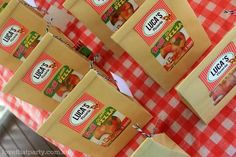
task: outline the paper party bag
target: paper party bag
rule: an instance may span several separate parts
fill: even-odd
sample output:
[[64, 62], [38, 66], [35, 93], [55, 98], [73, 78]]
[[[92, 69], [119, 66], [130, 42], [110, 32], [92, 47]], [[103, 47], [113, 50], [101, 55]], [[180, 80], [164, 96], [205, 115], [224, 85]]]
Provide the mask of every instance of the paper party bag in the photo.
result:
[[139, 147], [131, 156], [132, 157], [189, 157], [189, 155], [185, 152], [175, 143], [165, 134], [163, 132], [162, 134], [158, 134], [150, 138], [146, 138], [145, 140]]
[[[42, 36], [46, 33], [47, 23], [39, 13], [35, 10], [27, 6], [22, 2], [18, 0], [11, 0], [5, 7], [0, 14], [0, 35], [1, 33], [0, 40], [0, 64], [6, 67], [15, 72], [20, 65], [30, 54], [32, 50], [39, 42]], [[74, 44], [66, 38], [60, 31], [50, 26], [49, 31], [57, 36], [66, 42], [72, 45]]]
[[137, 131], [132, 128], [132, 124], [139, 123], [142, 128], [152, 117], [143, 107], [131, 98], [120, 93], [115, 87], [115, 86], [102, 77], [98, 75], [96, 71], [90, 70], [70, 94], [54, 111], [43, 125], [39, 128], [38, 133], [43, 136], [50, 138], [62, 144], [71, 148], [96, 157], [114, 157], [135, 135]]
[[26, 60], [19, 68], [4, 89], [4, 92], [9, 93], [35, 106], [48, 111], [53, 111], [58, 105], [69, 93], [89, 70], [90, 68], [90, 63], [86, 58], [75, 52], [53, 36], [51, 33], [47, 33], [41, 40], [32, 52], [30, 56]]
[[146, 73], [152, 77], [162, 88], [168, 91], [174, 87], [180, 79], [191, 67], [205, 51], [210, 45], [210, 41], [208, 37], [187, 1], [188, 0], [146, 0], [143, 4], [129, 19], [122, 27], [113, 34], [111, 38], [124, 49], [139, 63]]
[[66, 9], [67, 9], [95, 34], [103, 43], [117, 55], [121, 55], [124, 51], [123, 49], [110, 38], [113, 32], [119, 29], [132, 15], [144, 1], [145, 0], [102, 0], [104, 1], [96, 0], [66, 0], [64, 4], [63, 4]]
[[183, 102], [201, 119], [206, 123], [209, 123], [229, 102], [231, 100], [235, 97], [236, 93], [236, 28], [233, 28], [222, 40], [210, 53], [189, 75], [176, 87], [176, 89]]

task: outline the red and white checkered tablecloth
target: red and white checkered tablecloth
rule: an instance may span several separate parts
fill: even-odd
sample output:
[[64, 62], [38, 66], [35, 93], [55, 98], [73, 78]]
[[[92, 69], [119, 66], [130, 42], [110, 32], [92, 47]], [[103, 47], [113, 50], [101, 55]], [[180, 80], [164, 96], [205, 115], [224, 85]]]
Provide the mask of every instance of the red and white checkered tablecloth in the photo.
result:
[[[82, 23], [77, 20], [75, 20], [68, 24], [65, 34], [75, 42], [80, 40], [94, 52], [99, 52], [102, 57], [99, 62], [98, 65], [107, 71], [112, 71], [122, 76], [127, 82], [136, 99], [155, 116], [154, 120], [149, 123], [145, 130], [151, 132], [155, 126], [158, 128], [158, 132], [164, 132], [189, 154], [194, 157], [204, 156], [213, 157], [226, 157], [231, 156], [236, 157], [236, 97], [227, 105], [209, 125], [206, 125], [195, 116], [179, 99], [175, 91], [173, 90], [168, 93], [165, 93], [158, 84], [145, 74], [140, 66], [126, 53], [119, 58], [112, 56], [104, 46]], [[225, 8], [226, 9], [236, 10], [236, 0], [189, 0], [191, 6], [200, 20], [214, 45], [218, 43], [222, 38], [236, 23], [236, 15], [231, 16], [223, 13]], [[12, 96], [0, 93], [0, 101], [11, 108], [9, 109], [26, 124], [34, 130], [38, 128], [48, 116], [48, 113], [40, 110]], [[137, 135], [118, 155], [119, 157], [130, 156], [144, 139], [141, 135]], [[3, 87], [12, 75], [10, 71], [0, 66], [0, 89], [4, 88]], [[48, 9], [53, 3], [59, 7], [60, 7], [64, 0], [36, 0], [39, 6], [44, 9]], [[84, 156], [83, 154], [65, 147], [61, 144], [55, 143], [68, 157], [80, 157]], [[159, 119], [158, 123], [155, 122]]]

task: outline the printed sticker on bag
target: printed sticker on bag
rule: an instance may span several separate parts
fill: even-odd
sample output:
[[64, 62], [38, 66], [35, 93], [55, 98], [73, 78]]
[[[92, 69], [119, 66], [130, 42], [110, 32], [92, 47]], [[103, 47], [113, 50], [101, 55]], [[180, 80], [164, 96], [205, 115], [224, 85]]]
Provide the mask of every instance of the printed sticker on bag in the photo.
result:
[[159, 0], [153, 7], [141, 20], [135, 27], [135, 29], [137, 32], [144, 40], [148, 45], [152, 45], [152, 44], [156, 39], [172, 22], [176, 20], [176, 18], [172, 11], [171, 10], [165, 3], [163, 0]]
[[28, 31], [28, 29], [18, 22], [12, 18], [10, 18], [7, 22], [0, 30], [1, 37], [0, 38], [0, 48], [4, 50], [9, 53], [12, 53], [17, 46], [23, 39], [27, 33]]
[[192, 47], [194, 43], [190, 36], [188, 34], [183, 25], [181, 21], [177, 21], [172, 28], [166, 31], [166, 32], [159, 40], [154, 46], [151, 51], [151, 52], [159, 63], [168, 71], [170, 71], [180, 60]]
[[97, 118], [93, 120], [93, 121], [86, 130], [83, 134], [83, 138], [84, 137], [92, 142], [93, 142], [99, 145], [106, 147], [110, 145], [124, 130], [129, 124], [130, 124], [131, 120], [121, 113], [112, 107], [107, 107], [104, 112], [97, 116]]
[[53, 58], [48, 55], [44, 53], [36, 60], [36, 61], [27, 73], [23, 79], [23, 81], [37, 89], [41, 91], [43, 90], [50, 80], [55, 74], [58, 68], [60, 68], [60, 63]]
[[37, 45], [40, 41], [40, 34], [36, 33], [38, 32], [33, 31], [29, 33], [26, 37], [21, 43], [18, 47], [14, 54], [12, 55], [15, 57], [23, 61], [27, 58], [32, 51]]
[[83, 75], [75, 71], [67, 66], [63, 66], [57, 73], [56, 75], [47, 87], [44, 92], [44, 94], [50, 97], [59, 102], [61, 102], [73, 89], [80, 81], [82, 79]]
[[87, 2], [98, 14], [102, 14], [103, 11], [111, 4], [112, 0], [87, 0]]
[[104, 106], [103, 104], [88, 94], [86, 93], [84, 93], [70, 108], [60, 121], [62, 124], [70, 128], [79, 133], [81, 133], [88, 123]]
[[139, 7], [135, 0], [116, 0], [108, 10], [102, 15], [102, 19], [111, 30], [114, 31], [118, 30], [130, 17], [130, 16], [134, 14], [134, 13], [138, 8]]
[[235, 44], [231, 41], [224, 49], [210, 65], [205, 68], [203, 72], [199, 76], [208, 89], [209, 91], [209, 95], [212, 99], [215, 105], [221, 101], [224, 97], [232, 88], [236, 86], [236, 48]]

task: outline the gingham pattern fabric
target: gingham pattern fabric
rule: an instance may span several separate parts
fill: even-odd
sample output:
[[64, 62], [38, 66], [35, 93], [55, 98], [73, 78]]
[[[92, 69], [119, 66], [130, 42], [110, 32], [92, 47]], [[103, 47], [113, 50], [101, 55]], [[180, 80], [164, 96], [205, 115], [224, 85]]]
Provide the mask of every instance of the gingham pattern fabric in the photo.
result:
[[[136, 99], [156, 117], [146, 126], [145, 131], [152, 132], [154, 128], [157, 128], [157, 132], [164, 132], [189, 154], [194, 157], [204, 156], [211, 157], [236, 157], [236, 97], [231, 101], [217, 116], [209, 125], [206, 125], [195, 116], [179, 99], [175, 91], [173, 90], [168, 93], [165, 93], [158, 84], [145, 74], [140, 66], [126, 53], [119, 58], [113, 57], [96, 36], [93, 35], [82, 23], [75, 19], [73, 22], [68, 24], [67, 30], [65, 30], [65, 34], [75, 42], [81, 41], [96, 53], [100, 53], [102, 57], [99, 61], [98, 65], [106, 71], [112, 71], [122, 76], [127, 82]], [[218, 43], [222, 38], [236, 23], [236, 15], [231, 16], [224, 13], [224, 9], [236, 10], [236, 0], [188, 0], [195, 12], [214, 45]], [[40, 110], [14, 97], [0, 93], [0, 98], [1, 102], [8, 106], [13, 113], [26, 124], [34, 130], [38, 128], [48, 116], [48, 113]], [[140, 134], [137, 134], [123, 150], [117, 155], [120, 157], [126, 157], [131, 155], [137, 147], [141, 144], [144, 139]], [[60, 9], [64, 0], [37, 0], [38, 5], [43, 9], [47, 9], [53, 4], [57, 5]], [[0, 84], [1, 90], [12, 75], [12, 73], [3, 67], [0, 67]], [[56, 145], [69, 157], [81, 157], [86, 155], [70, 149], [62, 145], [52, 141]]]

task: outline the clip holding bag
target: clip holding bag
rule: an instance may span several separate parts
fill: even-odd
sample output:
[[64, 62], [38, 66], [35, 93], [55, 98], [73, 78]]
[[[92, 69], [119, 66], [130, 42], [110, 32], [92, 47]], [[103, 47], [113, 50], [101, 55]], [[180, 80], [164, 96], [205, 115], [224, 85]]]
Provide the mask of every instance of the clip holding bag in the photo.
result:
[[139, 147], [131, 156], [132, 157], [189, 157], [189, 155], [185, 152], [175, 143], [165, 134], [163, 133], [161, 134], [157, 134], [150, 138], [146, 138], [145, 140]]
[[148, 75], [158, 83], [164, 90], [168, 91], [174, 87], [183, 76], [206, 50], [211, 44], [209, 39], [190, 6], [186, 0], [179, 1], [177, 0], [146, 0], [140, 7], [119, 30], [114, 33], [111, 38], [130, 54], [141, 66]]
[[176, 87], [176, 91], [182, 100], [203, 122], [208, 123], [233, 99], [236, 94], [236, 28], [234, 27], [222, 40], [196, 68]]
[[71, 148], [93, 156], [100, 157], [108, 156], [110, 157], [115, 156], [135, 135], [137, 131], [132, 128], [132, 124], [139, 123], [141, 127], [145, 126], [152, 117], [144, 108], [131, 98], [122, 94], [109, 82], [97, 74], [95, 70], [90, 70], [81, 81], [61, 104], [54, 110], [45, 123], [41, 126], [37, 132], [41, 135], [52, 139], [62, 144]]
[[30, 56], [26, 60], [18, 69], [15, 74], [9, 82], [4, 88], [4, 92], [9, 93], [35, 106], [48, 111], [53, 111], [57, 106], [69, 93], [77, 84], [90, 69], [90, 64], [89, 60], [82, 55], [78, 54], [56, 38], [51, 34], [47, 33], [32, 52]]
[[4, 8], [0, 14], [0, 35], [1, 33], [0, 42], [0, 64], [6, 67], [15, 72], [24, 60], [29, 56], [31, 52], [36, 46], [39, 42], [43, 35], [46, 34], [46, 30], [47, 30], [60, 38], [72, 46], [74, 45], [68, 38], [57, 29], [51, 26], [48, 28], [49, 24], [45, 21], [40, 13], [26, 5], [19, 0], [10, 0], [6, 7]]
[[120, 56], [124, 51], [121, 47], [110, 38], [113, 32], [119, 29], [129, 18], [138, 8], [144, 1], [145, 0], [106, 0], [102, 1], [96, 0], [66, 0], [63, 6], [88, 27], [110, 50], [114, 52], [115, 55]]

